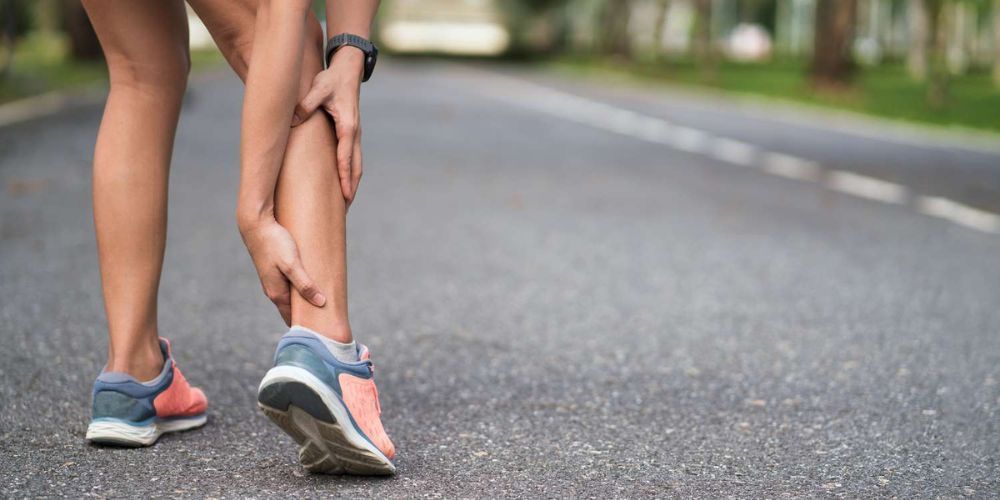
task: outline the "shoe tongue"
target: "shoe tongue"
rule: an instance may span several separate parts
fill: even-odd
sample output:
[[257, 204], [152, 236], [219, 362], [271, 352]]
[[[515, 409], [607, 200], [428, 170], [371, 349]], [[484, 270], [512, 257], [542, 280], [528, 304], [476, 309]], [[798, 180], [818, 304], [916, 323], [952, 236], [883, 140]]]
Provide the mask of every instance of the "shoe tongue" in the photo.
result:
[[358, 344], [359, 356], [360, 361], [366, 361], [370, 360], [370, 352], [366, 345]]

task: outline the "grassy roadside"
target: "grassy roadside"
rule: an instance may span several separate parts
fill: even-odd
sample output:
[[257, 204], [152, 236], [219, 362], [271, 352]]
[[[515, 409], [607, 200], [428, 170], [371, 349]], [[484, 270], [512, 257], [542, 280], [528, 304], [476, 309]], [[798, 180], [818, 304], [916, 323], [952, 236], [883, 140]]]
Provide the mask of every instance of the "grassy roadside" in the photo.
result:
[[[35, 32], [19, 41], [14, 53], [11, 66], [6, 75], [0, 77], [0, 104], [31, 96], [59, 90], [65, 90], [103, 84], [107, 81], [107, 72], [103, 61], [79, 61], [69, 58], [65, 39], [55, 33]], [[191, 53], [193, 71], [213, 68], [226, 63], [216, 49], [209, 50], [196, 50]]]
[[925, 85], [911, 81], [902, 65], [888, 65], [863, 69], [850, 90], [834, 92], [818, 92], [806, 83], [804, 63], [796, 61], [781, 61], [753, 64], [721, 62], [713, 79], [706, 80], [693, 61], [676, 61], [659, 64], [642, 63], [624, 64], [589, 58], [569, 57], [556, 60], [550, 64], [558, 70], [578, 75], [609, 76], [637, 81], [646, 84], [693, 86], [769, 97], [925, 124], [964, 127], [1000, 132], [1000, 89], [994, 86], [989, 73], [974, 72], [955, 79], [951, 84], [949, 103], [942, 109], [933, 109], [925, 102]]

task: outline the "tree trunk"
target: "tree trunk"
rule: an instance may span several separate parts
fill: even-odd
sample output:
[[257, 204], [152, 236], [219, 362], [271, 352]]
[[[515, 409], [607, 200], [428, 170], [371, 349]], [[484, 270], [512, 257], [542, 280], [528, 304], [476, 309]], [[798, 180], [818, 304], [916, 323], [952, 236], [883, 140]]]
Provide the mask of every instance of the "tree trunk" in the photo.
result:
[[947, 63], [948, 22], [944, 15], [945, 7], [945, 0], [924, 0], [928, 19], [928, 30], [930, 41], [928, 49], [928, 69], [929, 77], [927, 93], [927, 100], [930, 107], [938, 109], [943, 108], [946, 104], [948, 93], [949, 77]]
[[632, 7], [632, 0], [609, 0], [604, 3], [603, 16], [603, 22], [602, 53], [627, 60], [631, 58], [631, 46], [628, 28]]
[[695, 0], [695, 17], [693, 52], [703, 80], [710, 81], [715, 79], [717, 66], [717, 59], [712, 38], [712, 0]]
[[659, 0], [656, 22], [653, 35], [654, 41], [653, 47], [656, 60], [661, 60], [665, 59], [664, 55], [664, 43], [663, 39], [665, 34], [667, 18], [668, 12], [671, 4], [671, 0]]
[[928, 49], [930, 38], [925, 0], [908, 0], [907, 6], [908, 38], [907, 69], [911, 77], [918, 81], [925, 81], [927, 77], [928, 55]]
[[102, 58], [102, 51], [95, 32], [80, 1], [76, 0], [62, 0], [64, 26], [69, 40], [70, 52], [73, 58], [85, 60], [96, 60]]
[[993, 50], [993, 79], [995, 86], [1000, 87], [1000, 0], [994, 0], [992, 18], [994, 43]]
[[814, 47], [813, 59], [810, 71], [812, 80], [815, 85], [826, 87], [842, 87], [849, 84], [854, 73], [855, 65], [851, 54], [857, 15], [857, 0], [819, 0], [816, 7]]

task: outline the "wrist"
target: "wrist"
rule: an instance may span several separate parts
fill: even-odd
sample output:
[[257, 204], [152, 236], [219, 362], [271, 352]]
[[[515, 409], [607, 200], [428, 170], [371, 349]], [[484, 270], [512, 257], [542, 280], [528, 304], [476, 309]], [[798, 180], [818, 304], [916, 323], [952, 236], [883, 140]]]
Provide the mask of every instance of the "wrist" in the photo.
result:
[[269, 203], [260, 204], [238, 203], [236, 217], [237, 221], [237, 225], [241, 234], [245, 234], [265, 224], [276, 221], [274, 214], [273, 205]]
[[366, 55], [362, 50], [356, 47], [348, 45], [344, 45], [337, 49], [331, 56], [329, 63], [329, 68], [338, 68], [338, 71], [345, 75], [355, 76], [360, 81], [364, 73], [364, 66]]

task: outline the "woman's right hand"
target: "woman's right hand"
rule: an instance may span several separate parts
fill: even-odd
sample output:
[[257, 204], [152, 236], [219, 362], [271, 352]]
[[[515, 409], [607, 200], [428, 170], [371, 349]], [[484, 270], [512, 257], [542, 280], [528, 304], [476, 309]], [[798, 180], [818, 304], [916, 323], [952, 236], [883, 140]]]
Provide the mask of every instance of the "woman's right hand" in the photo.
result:
[[290, 233], [273, 218], [265, 218], [264, 220], [250, 224], [240, 224], [241, 235], [258, 273], [265, 295], [274, 303], [286, 324], [291, 326], [291, 286], [303, 297], [317, 307], [322, 307], [327, 300], [306, 272], [298, 252], [296, 244]]

